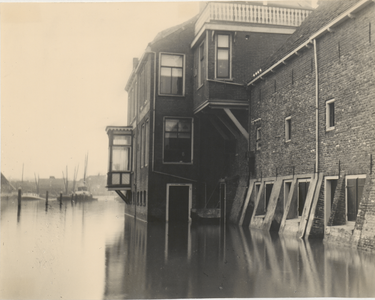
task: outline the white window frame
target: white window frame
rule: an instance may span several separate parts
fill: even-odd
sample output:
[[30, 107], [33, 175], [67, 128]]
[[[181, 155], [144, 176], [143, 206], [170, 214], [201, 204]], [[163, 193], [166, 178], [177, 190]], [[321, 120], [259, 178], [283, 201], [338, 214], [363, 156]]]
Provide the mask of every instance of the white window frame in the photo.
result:
[[292, 120], [291, 116], [287, 117], [285, 119], [284, 129], [285, 131], [285, 142], [289, 142], [291, 141], [292, 133], [291, 135], [292, 127], [291, 129], [292, 125]]
[[354, 226], [356, 221], [348, 221], [348, 213], [347, 204], [348, 199], [347, 190], [347, 180], [350, 179], [366, 179], [366, 174], [362, 174], [358, 175], [346, 175], [345, 178], [345, 215], [346, 223], [348, 224], [352, 224]]
[[[181, 117], [165, 116], [163, 119], [163, 139], [162, 158], [163, 164], [173, 164], [188, 165], [192, 165], [194, 161], [194, 118], [190, 117]], [[190, 119], [191, 121], [191, 162], [165, 162], [164, 152], [165, 146], [165, 123], [166, 119]]]
[[331, 200], [333, 204], [333, 199], [330, 199], [331, 191], [331, 185], [327, 183], [330, 181], [337, 180], [340, 178], [337, 176], [325, 176], [324, 187], [324, 208], [325, 212], [324, 217], [324, 222], [325, 226], [327, 226], [331, 212], [331, 208], [329, 204], [329, 200]]
[[[216, 80], [232, 80], [232, 50], [233, 52], [232, 34], [223, 32], [219, 32], [215, 34], [215, 77]], [[217, 71], [217, 66], [218, 54], [217, 56], [218, 50], [218, 36], [221, 35], [228, 35], [229, 37], [229, 77], [218, 77]]]
[[257, 127], [256, 130], [256, 150], [260, 150], [261, 148], [261, 127]]
[[[164, 52], [160, 52], [159, 55], [159, 63], [158, 78], [159, 82], [158, 87], [158, 95], [160, 96], [179, 97], [184, 97], [185, 95], [185, 82], [186, 74], [185, 76], [186, 70], [186, 55], [182, 53], [176, 53]], [[175, 55], [182, 56], [183, 58], [183, 64], [182, 69], [183, 67], [182, 74], [183, 78], [182, 79], [182, 93], [181, 95], [175, 94], [165, 94], [161, 93], [161, 66], [162, 68], [161, 62], [163, 54], [164, 55]]]
[[331, 100], [326, 101], [326, 131], [330, 131], [335, 129], [335, 108], [334, 111], [334, 125], [332, 126], [330, 125], [331, 121], [331, 111], [330, 104], [335, 102], [335, 99], [331, 99]]

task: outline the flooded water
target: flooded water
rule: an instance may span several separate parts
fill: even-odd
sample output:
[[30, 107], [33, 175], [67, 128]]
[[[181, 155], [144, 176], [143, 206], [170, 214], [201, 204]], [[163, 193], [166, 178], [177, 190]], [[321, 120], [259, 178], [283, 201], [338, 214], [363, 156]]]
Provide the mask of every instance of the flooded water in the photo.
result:
[[124, 214], [124, 204], [104, 197], [95, 202], [77, 203], [64, 202], [61, 207], [57, 201], [50, 201], [47, 209], [44, 201], [23, 201], [19, 212], [16, 200], [1, 200], [0, 299], [114, 299], [137, 298], [256, 297], [375, 297], [375, 255], [341, 247], [328, 247], [320, 241], [305, 241], [228, 226], [225, 230], [218, 225], [163, 224], [139, 222]]

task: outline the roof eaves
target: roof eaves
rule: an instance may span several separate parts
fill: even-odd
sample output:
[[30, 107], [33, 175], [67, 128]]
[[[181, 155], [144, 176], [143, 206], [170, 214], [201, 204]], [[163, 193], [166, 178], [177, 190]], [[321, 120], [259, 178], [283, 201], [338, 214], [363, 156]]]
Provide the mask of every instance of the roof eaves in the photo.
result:
[[346, 20], [352, 18], [353, 14], [357, 12], [369, 4], [374, 2], [374, 0], [362, 0], [341, 14], [332, 21], [313, 34], [304, 42], [300, 45], [295, 48], [282, 58], [280, 59], [274, 64], [265, 71], [261, 73], [248, 83], [247, 86], [253, 85], [257, 81], [261, 79], [263, 80], [263, 77], [270, 72], [273, 72], [275, 68], [282, 64], [286, 64], [286, 60], [294, 55], [298, 55], [298, 51], [302, 50], [305, 47], [309, 47], [313, 40], [318, 38], [330, 31], [336, 26], [340, 24]]

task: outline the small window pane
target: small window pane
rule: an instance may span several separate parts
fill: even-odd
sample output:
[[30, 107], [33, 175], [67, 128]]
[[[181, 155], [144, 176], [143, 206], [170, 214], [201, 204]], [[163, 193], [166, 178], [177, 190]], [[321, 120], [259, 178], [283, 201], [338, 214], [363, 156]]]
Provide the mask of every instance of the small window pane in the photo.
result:
[[228, 54], [229, 54], [228, 50], [224, 50], [220, 49], [218, 51], [218, 62], [217, 66], [218, 70], [218, 77], [229, 77], [229, 59]]
[[179, 123], [179, 131], [182, 132], [190, 132], [191, 130], [191, 121], [189, 120], [180, 120]]
[[227, 35], [218, 35], [218, 47], [223, 47], [228, 48], [229, 46], [229, 36]]
[[129, 171], [130, 169], [129, 158], [130, 160], [130, 148], [126, 147], [113, 147], [112, 150], [112, 171]]
[[190, 133], [179, 133], [178, 137], [181, 138], [188, 138], [189, 140], [190, 136]]
[[131, 145], [131, 136], [124, 136], [118, 135], [114, 135], [113, 140], [113, 144], [116, 145]]
[[183, 57], [179, 55], [162, 55], [161, 62], [162, 66], [178, 67], [182, 67], [183, 65]]
[[178, 131], [178, 126], [179, 120], [173, 119], [168, 119], [167, 121], [166, 119], [165, 126], [165, 130], [169, 132], [172, 131]]

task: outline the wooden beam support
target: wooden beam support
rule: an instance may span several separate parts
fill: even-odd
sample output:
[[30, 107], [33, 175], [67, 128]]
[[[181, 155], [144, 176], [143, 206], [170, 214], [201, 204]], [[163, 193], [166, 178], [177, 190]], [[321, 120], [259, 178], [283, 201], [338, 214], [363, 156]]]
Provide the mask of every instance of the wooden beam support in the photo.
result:
[[220, 127], [218, 123], [214, 118], [214, 116], [210, 116], [208, 117], [211, 123], [219, 133], [222, 137], [225, 140], [229, 140], [229, 138]]
[[234, 128], [232, 127], [230, 123], [221, 116], [217, 115], [219, 116], [217, 116], [218, 118], [223, 124], [231, 133], [236, 139], [238, 138], [238, 134]]
[[242, 134], [246, 139], [248, 142], [249, 140], [249, 135], [245, 128], [244, 128], [233, 114], [230, 110], [231, 109], [224, 108], [224, 110], [225, 112], [232, 121], [236, 126]]

